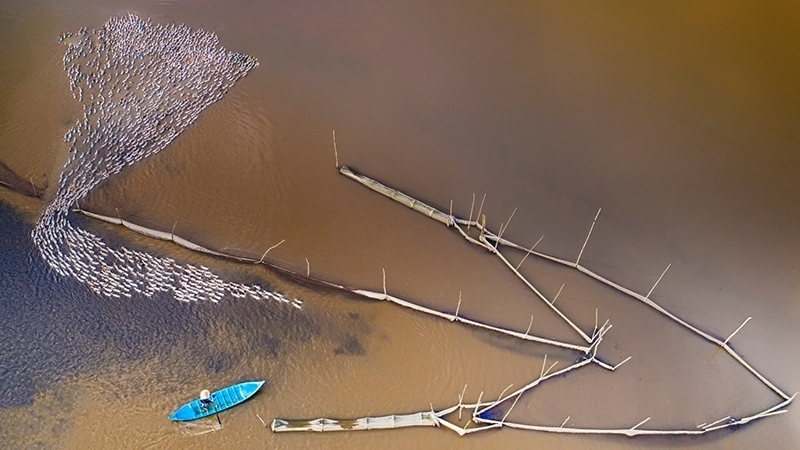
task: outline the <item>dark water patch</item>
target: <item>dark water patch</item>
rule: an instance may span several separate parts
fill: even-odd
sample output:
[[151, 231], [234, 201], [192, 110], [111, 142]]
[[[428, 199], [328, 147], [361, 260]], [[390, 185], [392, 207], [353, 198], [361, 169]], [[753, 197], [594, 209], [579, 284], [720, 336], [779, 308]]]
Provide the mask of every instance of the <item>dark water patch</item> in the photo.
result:
[[243, 358], [253, 354], [277, 357], [285, 341], [304, 341], [315, 333], [312, 321], [302, 313], [291, 314], [268, 304], [244, 300], [216, 306], [169, 301], [169, 294], [163, 293], [151, 297], [137, 296], [127, 299], [110, 299], [93, 293], [75, 280], [56, 276], [41, 259], [29, 238], [31, 226], [21, 221], [10, 207], [0, 202], [0, 226], [4, 231], [4, 239], [0, 240], [0, 273], [0, 343], [0, 408], [31, 404], [38, 393], [70, 377], [90, 375], [107, 367], [154, 358], [164, 360], [177, 345], [193, 357], [169, 361], [183, 379], [195, 377], [198, 371], [219, 374], [237, 366]]
[[60, 437], [66, 433], [70, 432], [74, 426], [74, 424], [67, 420], [63, 418], [59, 418], [54, 421], [52, 429], [52, 437], [56, 438]]
[[239, 359], [236, 354], [230, 353], [221, 353], [223, 354], [207, 355], [206, 358], [205, 367], [208, 372], [218, 374], [235, 365]]
[[350, 312], [347, 316], [350, 320], [349, 326], [356, 330], [361, 334], [368, 335], [372, 332], [372, 328], [367, 320], [364, 319], [360, 313], [356, 312]]
[[[35, 395], [36, 386], [45, 387], [63, 378], [100, 363], [109, 357], [138, 358], [158, 350], [158, 346], [182, 340], [186, 331], [191, 329], [189, 316], [185, 314], [186, 308], [162, 307], [175, 302], [144, 301], [116, 302], [96, 296], [74, 281], [54, 276], [37, 255], [29, 238], [30, 226], [20, 221], [8, 206], [0, 203], [0, 221], [3, 225], [4, 238], [0, 243], [0, 252], [5, 256], [0, 263], [4, 275], [0, 279], [0, 291], [4, 292], [0, 306], [0, 341], [5, 343], [0, 349], [0, 372], [4, 373], [0, 395], [0, 408], [30, 403]], [[203, 335], [197, 335], [197, 342], [186, 342], [191, 346], [204, 342]]]
[[361, 343], [356, 336], [350, 334], [346, 334], [343, 341], [340, 344], [333, 352], [336, 355], [360, 356], [365, 353], [364, 348]]
[[30, 197], [42, 197], [46, 188], [47, 187], [42, 187], [36, 186], [32, 180], [27, 180], [20, 176], [14, 172], [4, 164], [0, 162], [0, 185], [14, 191]]

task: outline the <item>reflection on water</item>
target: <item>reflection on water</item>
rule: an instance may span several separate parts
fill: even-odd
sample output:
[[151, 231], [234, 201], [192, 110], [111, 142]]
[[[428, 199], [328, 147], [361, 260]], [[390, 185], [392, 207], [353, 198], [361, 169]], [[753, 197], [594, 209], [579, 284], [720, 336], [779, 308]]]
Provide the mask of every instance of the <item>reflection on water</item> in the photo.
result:
[[[168, 231], [174, 227], [192, 241], [257, 255], [286, 238], [269, 256], [289, 267], [321, 277], [381, 290], [381, 267], [386, 269], [389, 292], [452, 312], [461, 290], [463, 315], [524, 331], [534, 313], [534, 330], [544, 335], [569, 338], [571, 332], [531, 302], [524, 288], [489, 256], [464, 245], [448, 231], [341, 178], [333, 168], [330, 130], [336, 128], [340, 161], [447, 210], [451, 198], [459, 215], [468, 216], [472, 192], [487, 192], [486, 219], [494, 229], [519, 207], [506, 236], [530, 246], [544, 233], [540, 249], [574, 260], [597, 207], [604, 209], [582, 261], [593, 270], [645, 293], [669, 262], [674, 264], [652, 297], [719, 336], [726, 336], [748, 316], [754, 317], [734, 339], [735, 348], [786, 391], [800, 386], [800, 364], [792, 355], [800, 330], [800, 268], [798, 156], [798, 41], [795, 6], [767, 8], [741, 1], [717, 7], [683, 3], [608, 6], [585, 3], [338, 2], [329, 4], [221, 2], [117, 2], [76, 5], [68, 2], [20, 2], [2, 7], [0, 161], [23, 178], [51, 188], [44, 199], [51, 200], [68, 151], [62, 137], [79, 117], [62, 66], [61, 31], [100, 27], [108, 18], [135, 9], [137, 15], [214, 31], [225, 46], [256, 57], [262, 63], [161, 153], [99, 184], [82, 207]], [[326, 435], [271, 436], [255, 418], [353, 417], [411, 412], [454, 403], [466, 382], [468, 399], [498, 395], [510, 382], [518, 386], [538, 374], [546, 348], [513, 342], [392, 308], [301, 287], [248, 267], [230, 265], [77, 218], [70, 219], [111, 243], [211, 268], [223, 278], [257, 283], [306, 301], [303, 312], [240, 301], [201, 305], [137, 296], [125, 301], [95, 296], [72, 280], [51, 276], [29, 241], [30, 226], [11, 219], [3, 252], [3, 342], [1, 359], [5, 408], [0, 411], [0, 442], [9, 436], [22, 447], [108, 448], [307, 447], [370, 448], [544, 446], [595, 448], [690, 445], [706, 448], [793, 448], [800, 435], [799, 410], [735, 431], [694, 440], [581, 438], [505, 432], [464, 439], [433, 429]], [[581, 371], [520, 399], [513, 413], [514, 420], [593, 425], [630, 424], [652, 415], [649, 425], [667, 427], [748, 410], [768, 398], [743, 369], [662, 319], [570, 272], [528, 259], [522, 269], [550, 297], [566, 282], [558, 303], [583, 329], [592, 329], [595, 307], [614, 324], [606, 349], [608, 359], [634, 358], [614, 375]], [[164, 417], [201, 388], [221, 386], [248, 377], [269, 379], [262, 396], [224, 416], [223, 431], [187, 438]], [[25, 204], [21, 209], [38, 216], [45, 202]]]

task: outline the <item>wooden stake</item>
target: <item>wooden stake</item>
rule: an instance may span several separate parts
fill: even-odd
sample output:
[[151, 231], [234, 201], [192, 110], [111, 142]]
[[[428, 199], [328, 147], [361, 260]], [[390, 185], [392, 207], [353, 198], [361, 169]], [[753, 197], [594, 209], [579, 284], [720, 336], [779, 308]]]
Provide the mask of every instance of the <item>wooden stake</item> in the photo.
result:
[[472, 219], [473, 210], [475, 201], [475, 193], [473, 193], [472, 196], [472, 201], [471, 205], [469, 218], [468, 222], [467, 231], [469, 231], [471, 225]]
[[661, 280], [671, 266], [671, 262], [665, 269], [662, 273], [661, 275], [653, 286], [645, 297], [645, 299], [649, 299], [649, 297], [655, 288]]
[[741, 330], [748, 321], [752, 319], [752, 317], [748, 317], [734, 332], [729, 335], [727, 339], [723, 342], [722, 347], [723, 347], [729, 342], [731, 338]]
[[545, 354], [543, 361], [542, 367], [540, 375], [540, 379], [544, 377], [544, 371], [547, 359], [547, 354]]
[[533, 251], [538, 244], [542, 241], [543, 237], [543, 234], [536, 243], [528, 250], [526, 254], [520, 262], [515, 268], [515, 270], [518, 270], [519, 268], [525, 260]]
[[531, 315], [531, 319], [530, 320], [529, 325], [525, 333], [526, 337], [530, 331], [531, 327], [532, 327], [532, 323], [534, 319], [534, 317], [535, 316]]
[[563, 428], [564, 426], [570, 418], [572, 416], [568, 416], [562, 423], [559, 428]]
[[482, 211], [486, 197], [486, 192], [483, 196], [476, 218], [476, 222], [480, 219]]
[[454, 318], [453, 320], [457, 319], [459, 314], [460, 306], [462, 299], [462, 294], [460, 290], [459, 292], [459, 300], [457, 306], [457, 307]]
[[614, 371], [622, 365], [628, 361], [632, 358], [632, 356], [628, 356], [628, 357], [619, 363], [617, 365], [613, 366], [611, 370]]
[[307, 264], [307, 277], [311, 278], [310, 277], [310, 264], [308, 258], [305, 258], [305, 260]]
[[337, 170], [339, 168], [338, 153], [336, 145], [335, 132], [335, 130], [334, 129], [332, 133], [333, 135], [333, 143], [335, 155], [335, 162]]
[[383, 280], [383, 289], [384, 299], [388, 299], [387, 291], [386, 286], [386, 277], [385, 270], [386, 269], [382, 268]]
[[593, 221], [584, 243], [580, 251], [577, 259], [574, 265], [576, 267], [578, 267], [583, 252], [587, 244], [592, 232], [598, 217], [601, 211], [601, 207], [597, 213]]
[[[494, 247], [495, 251], [497, 248], [499, 243], [499, 239], [497, 239], [498, 240], [495, 240]], [[500, 229], [500, 233], [501, 235], [504, 228], [505, 223], [501, 223]]]
[[705, 429], [713, 427], [713, 426], [730, 419], [730, 416], [726, 416], [718, 420], [706, 425], [704, 428]]
[[284, 241], [285, 243], [285, 239], [281, 240], [281, 241], [267, 249], [262, 256], [259, 262], [259, 263], [263, 263], [263, 261], [266, 256], [268, 252], [282, 244]]
[[566, 284], [562, 284], [562, 285], [558, 291], [556, 295], [553, 299], [551, 303], [551, 305], [554, 305], [555, 302], [559, 296], [563, 289], [565, 285]]
[[505, 226], [501, 226], [497, 239], [495, 243], [495, 249], [497, 248], [504, 232], [507, 228], [513, 218], [513, 217], [517, 210], [516, 206], [515, 208], [511, 214], [507, 222], [505, 222]]
[[630, 429], [630, 430], [634, 430], [645, 423], [651, 419], [651, 417], [649, 417], [645, 419], [631, 428]]
[[559, 361], [555, 361], [557, 362], [552, 363], [550, 367], [545, 371], [543, 375], [546, 376], [553, 368]]
[[507, 390], [511, 388], [514, 384], [510, 384], [503, 390], [497, 400], [491, 404], [491, 406], [487, 408], [485, 408], [481, 411], [486, 411], [491, 409], [495, 407], [496, 405], [500, 403], [503, 398], [503, 396]]
[[448, 228], [449, 226], [451, 225], [449, 224], [454, 222], [453, 215], [453, 201], [451, 198], [450, 205], [449, 215], [449, 219]]
[[505, 422], [505, 420], [511, 412], [517, 403], [517, 402], [521, 396], [524, 392], [524, 391], [519, 393], [509, 409], [504, 416], [501, 421], [501, 424]]
[[462, 418], [462, 412], [463, 408], [462, 406], [463, 400], [467, 386], [467, 384], [466, 383], [463, 389], [462, 388], [462, 392], [459, 396], [459, 404], [458, 415], [460, 421]]

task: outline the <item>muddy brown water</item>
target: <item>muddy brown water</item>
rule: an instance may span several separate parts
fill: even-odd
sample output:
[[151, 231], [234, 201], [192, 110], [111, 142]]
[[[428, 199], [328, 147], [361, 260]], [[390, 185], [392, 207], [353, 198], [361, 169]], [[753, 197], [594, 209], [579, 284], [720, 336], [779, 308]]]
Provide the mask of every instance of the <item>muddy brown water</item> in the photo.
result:
[[[651, 297], [673, 312], [723, 339], [747, 317], [754, 317], [731, 342], [749, 362], [790, 395], [800, 389], [800, 233], [799, 129], [800, 109], [800, 10], [796, 7], [685, 3], [596, 5], [588, 2], [407, 2], [403, 4], [282, 2], [13, 2], [0, 8], [0, 161], [21, 178], [53, 190], [67, 155], [63, 135], [79, 114], [61, 66], [60, 32], [99, 27], [112, 15], [130, 11], [163, 22], [173, 21], [214, 31], [227, 49], [256, 56], [262, 63], [165, 150], [102, 183], [82, 207], [175, 233], [210, 247], [256, 256], [285, 238], [268, 256], [283, 266], [321, 278], [380, 291], [385, 268], [389, 293], [441, 310], [454, 311], [461, 291], [461, 315], [523, 331], [534, 314], [532, 333], [578, 342], [578, 337], [535, 299], [500, 263], [449, 230], [342, 177], [335, 171], [331, 132], [335, 128], [340, 162], [437, 206], [468, 216], [472, 194], [486, 195], [487, 224], [496, 229], [519, 207], [504, 237], [529, 246], [545, 235], [538, 249], [571, 260], [577, 256], [597, 208], [604, 208], [581, 260], [588, 268], [645, 294], [669, 262], [672, 266]], [[316, 434], [271, 434], [256, 418], [351, 418], [413, 412], [454, 404], [465, 383], [467, 400], [497, 396], [509, 384], [520, 386], [538, 376], [543, 358], [570, 359], [569, 353], [503, 338], [384, 304], [299, 284], [261, 268], [217, 260], [87, 219], [72, 218], [110, 242], [210, 267], [226, 278], [257, 282], [305, 301], [303, 310], [230, 299], [218, 304], [183, 305], [168, 297], [109, 300], [48, 272], [29, 242], [31, 226], [49, 198], [31, 199], [3, 189], [4, 254], [2, 374], [5, 399], [0, 410], [0, 440], [5, 448], [446, 448], [552, 447], [581, 448], [697, 447], [702, 448], [795, 448], [800, 439], [800, 413], [795, 407], [775, 418], [697, 438], [563, 436], [504, 429], [462, 438], [439, 428]], [[615, 325], [600, 352], [611, 361], [634, 358], [613, 375], [592, 367], [560, 378], [521, 398], [509, 418], [519, 422], [590, 427], [629, 427], [649, 416], [651, 428], [687, 427], [726, 416], [748, 416], [779, 400], [724, 353], [635, 302], [568, 270], [529, 258], [522, 271], [550, 297], [565, 283], [557, 304], [585, 330], [593, 328], [595, 307]], [[167, 413], [201, 389], [255, 377], [268, 380], [264, 391], [246, 405], [222, 414], [224, 429], [208, 434], [166, 421]]]

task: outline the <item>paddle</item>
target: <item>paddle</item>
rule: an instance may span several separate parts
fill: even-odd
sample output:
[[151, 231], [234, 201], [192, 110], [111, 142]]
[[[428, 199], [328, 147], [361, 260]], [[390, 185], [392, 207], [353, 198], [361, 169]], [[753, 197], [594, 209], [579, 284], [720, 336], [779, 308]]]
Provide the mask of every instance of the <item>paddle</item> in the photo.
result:
[[219, 425], [222, 426], [221, 422], [218, 411], [217, 413], [215, 413]]

